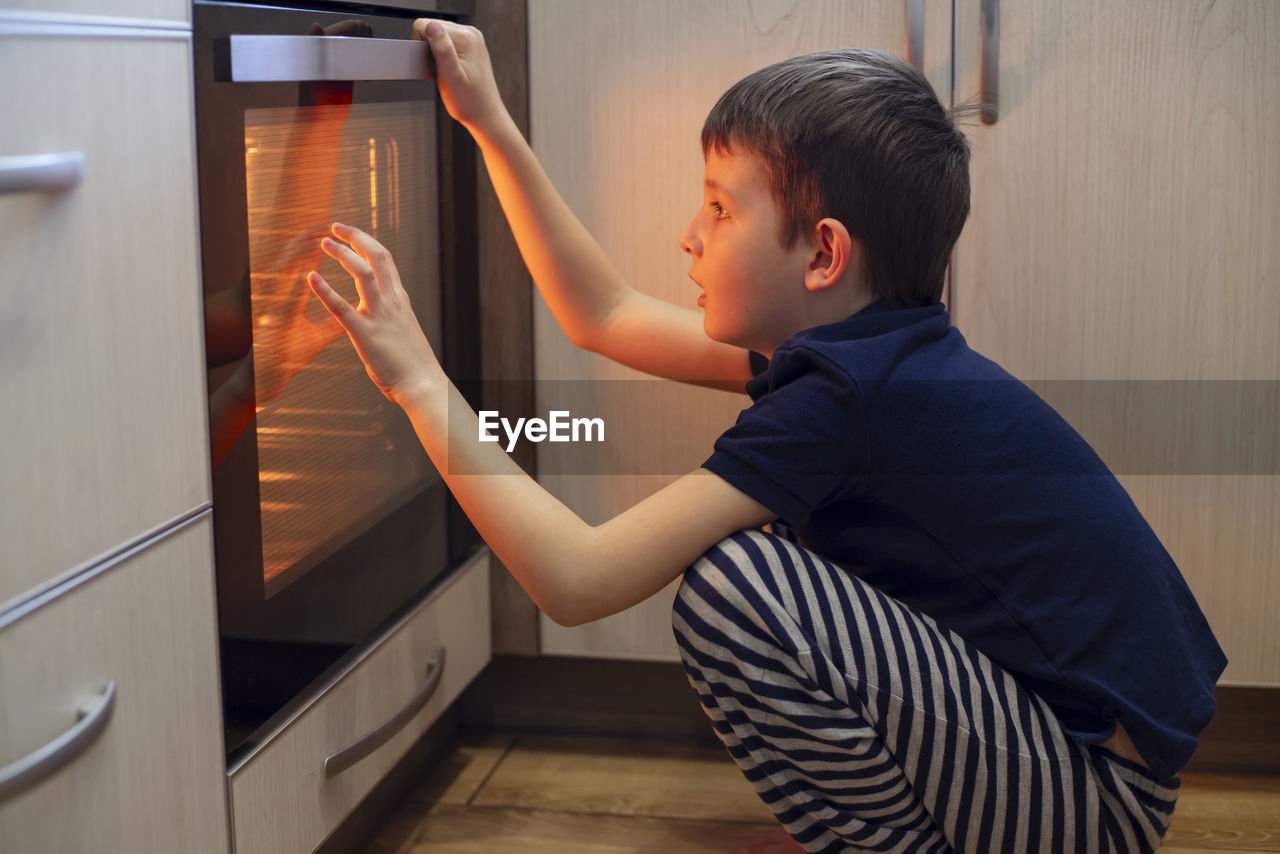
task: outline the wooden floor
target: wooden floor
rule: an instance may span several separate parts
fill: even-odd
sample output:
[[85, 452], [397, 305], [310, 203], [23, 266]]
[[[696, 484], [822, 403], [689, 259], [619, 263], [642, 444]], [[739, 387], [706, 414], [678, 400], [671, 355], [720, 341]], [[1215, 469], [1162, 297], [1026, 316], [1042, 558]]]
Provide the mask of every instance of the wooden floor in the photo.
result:
[[[439, 761], [395, 813], [363, 846], [359, 854], [633, 854], [694, 854], [730, 852], [770, 834], [777, 825], [723, 750], [662, 745], [644, 741], [493, 734], [462, 734], [452, 752]], [[1175, 817], [1161, 853], [1202, 854], [1209, 852], [1280, 851], [1280, 777], [1199, 773], [1186, 774]]]

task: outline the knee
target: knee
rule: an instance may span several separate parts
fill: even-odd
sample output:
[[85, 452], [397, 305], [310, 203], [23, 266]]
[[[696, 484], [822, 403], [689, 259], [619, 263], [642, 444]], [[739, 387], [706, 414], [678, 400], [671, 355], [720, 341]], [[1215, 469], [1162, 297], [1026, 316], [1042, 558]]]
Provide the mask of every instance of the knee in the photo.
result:
[[699, 635], [711, 633], [732, 636], [755, 628], [767, 630], [771, 613], [777, 609], [771, 590], [779, 586], [776, 578], [766, 582], [764, 576], [776, 572], [783, 548], [796, 548], [789, 543], [773, 535], [749, 528], [730, 535], [708, 550], [685, 571], [673, 608], [673, 626], [678, 637], [690, 631]]

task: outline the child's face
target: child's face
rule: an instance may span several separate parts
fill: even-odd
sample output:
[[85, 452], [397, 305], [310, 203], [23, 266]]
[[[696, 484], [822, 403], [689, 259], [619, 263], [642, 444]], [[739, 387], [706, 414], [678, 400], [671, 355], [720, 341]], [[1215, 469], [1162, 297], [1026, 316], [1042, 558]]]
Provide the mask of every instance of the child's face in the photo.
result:
[[807, 241], [801, 238], [791, 250], [782, 248], [778, 235], [779, 218], [763, 164], [753, 156], [732, 152], [722, 156], [713, 149], [707, 153], [704, 175], [704, 197], [702, 207], [680, 236], [680, 247], [693, 258], [689, 276], [704, 290], [697, 303], [704, 308], [704, 329], [710, 338], [768, 354], [783, 340], [803, 328], [799, 300], [804, 291], [804, 277], [810, 254]]

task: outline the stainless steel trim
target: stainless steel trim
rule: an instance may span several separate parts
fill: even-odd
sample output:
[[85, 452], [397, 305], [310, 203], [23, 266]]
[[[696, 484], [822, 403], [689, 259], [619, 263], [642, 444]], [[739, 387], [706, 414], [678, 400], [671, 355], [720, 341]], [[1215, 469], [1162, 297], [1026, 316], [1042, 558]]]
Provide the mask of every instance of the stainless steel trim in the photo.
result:
[[190, 40], [192, 35], [191, 23], [184, 21], [171, 21], [92, 15], [45, 12], [0, 11], [0, 37], [100, 37], [178, 39]]
[[282, 82], [380, 80], [431, 80], [429, 45], [419, 40], [347, 37], [342, 36], [232, 35], [230, 39], [231, 78], [233, 82]]
[[96, 698], [79, 711], [77, 723], [61, 735], [24, 757], [0, 769], [0, 804], [31, 788], [75, 759], [96, 741], [111, 720], [116, 698], [116, 686], [114, 681], [109, 681], [100, 697]]
[[430, 658], [424, 683], [410, 700], [392, 717], [351, 744], [327, 757], [323, 765], [326, 778], [332, 778], [371, 754], [398, 733], [427, 703], [438, 687], [445, 667], [447, 648], [441, 647]]
[[84, 154], [80, 151], [70, 152], [0, 157], [0, 193], [39, 192], [65, 191], [81, 184], [84, 172]]
[[997, 123], [999, 112], [999, 0], [981, 0], [981, 22], [980, 43], [981, 65], [981, 120], [987, 124]]
[[320, 702], [391, 638], [461, 579], [475, 568], [475, 564], [489, 559], [490, 552], [487, 546], [479, 546], [458, 563], [450, 572], [409, 603], [393, 620], [374, 636], [354, 648], [332, 665], [285, 707], [275, 714], [254, 732], [247, 747], [237, 750], [229, 759], [227, 773], [229, 779], [233, 778], [281, 735]]
[[925, 0], [906, 0], [906, 60], [920, 71], [924, 72], [925, 13]]
[[34, 588], [7, 603], [0, 604], [0, 632], [71, 590], [115, 568], [165, 537], [193, 524], [211, 511], [211, 502], [205, 501], [183, 513], [133, 538], [125, 543], [74, 568], [52, 579], [43, 586]]

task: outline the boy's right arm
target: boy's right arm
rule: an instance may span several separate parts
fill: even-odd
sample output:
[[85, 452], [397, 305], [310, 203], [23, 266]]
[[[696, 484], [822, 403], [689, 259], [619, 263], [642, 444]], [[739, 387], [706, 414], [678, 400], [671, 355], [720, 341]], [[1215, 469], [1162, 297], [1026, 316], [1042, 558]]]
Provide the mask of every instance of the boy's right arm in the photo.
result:
[[523, 258], [541, 294], [564, 331], [575, 344], [642, 371], [667, 378], [740, 392], [752, 375], [746, 350], [711, 340], [702, 329], [702, 315], [636, 291], [623, 280], [602, 249], [560, 197], [502, 103], [481, 33], [472, 27], [421, 18], [413, 24], [414, 35], [431, 44], [441, 98], [452, 116], [467, 128], [476, 141]]

